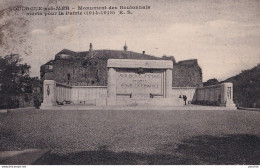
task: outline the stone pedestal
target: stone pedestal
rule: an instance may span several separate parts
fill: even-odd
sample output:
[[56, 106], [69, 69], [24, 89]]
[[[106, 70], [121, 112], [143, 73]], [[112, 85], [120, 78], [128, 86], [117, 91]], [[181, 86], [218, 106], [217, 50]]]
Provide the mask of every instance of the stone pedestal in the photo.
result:
[[178, 99], [170, 98], [150, 98], [146, 99], [138, 98], [139, 99], [131, 98], [112, 98], [108, 98], [107, 101], [107, 106], [114, 106], [131, 107], [155, 107], [157, 106], [166, 107], [183, 106], [183, 101], [179, 101]]
[[220, 106], [229, 107], [236, 107], [236, 106], [233, 101], [233, 84], [231, 83], [222, 83], [221, 86], [221, 102]]
[[56, 89], [56, 82], [53, 80], [44, 80], [43, 85], [43, 103], [42, 103], [40, 108], [43, 109], [46, 107], [50, 107], [56, 105], [56, 93], [55, 95]]
[[110, 67], [109, 69], [108, 67], [108, 91], [107, 89], [108, 93], [108, 97], [111, 98], [116, 98], [116, 79], [115, 81], [116, 77], [116, 72], [114, 68]]
[[166, 80], [165, 87], [165, 97], [168, 98], [170, 97], [172, 90], [172, 69], [166, 69], [166, 71], [165, 75], [166, 73], [165, 77], [166, 75], [165, 82]]

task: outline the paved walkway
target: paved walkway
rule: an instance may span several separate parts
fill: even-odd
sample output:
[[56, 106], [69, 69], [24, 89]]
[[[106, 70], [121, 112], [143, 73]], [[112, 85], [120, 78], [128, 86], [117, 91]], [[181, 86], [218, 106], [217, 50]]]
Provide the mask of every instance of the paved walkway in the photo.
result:
[[1, 108], [0, 113], [7, 113], [7, 109], [2, 109]]
[[260, 108], [250, 108], [242, 107], [237, 108], [243, 110], [256, 111], [260, 111]]
[[21, 108], [7, 109], [2, 109], [1, 108], [0, 113], [6, 113], [12, 111], [21, 111], [29, 109], [35, 109], [35, 107], [24, 107], [26, 108]]
[[158, 106], [151, 106], [147, 107], [141, 106], [96, 106], [78, 105], [59, 105], [46, 108], [46, 110], [89, 110], [93, 109], [98, 110], [235, 110], [238, 108], [234, 107], [228, 107], [212, 106], [208, 106], [194, 105], [188, 104], [190, 105], [182, 106], [164, 106], [166, 107]]

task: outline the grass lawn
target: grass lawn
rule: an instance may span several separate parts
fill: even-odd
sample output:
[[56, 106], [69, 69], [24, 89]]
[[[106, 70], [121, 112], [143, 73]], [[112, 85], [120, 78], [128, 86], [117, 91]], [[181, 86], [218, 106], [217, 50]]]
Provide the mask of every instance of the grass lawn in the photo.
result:
[[29, 109], [23, 111], [0, 114], [0, 150], [18, 150], [31, 148], [50, 149], [51, 153], [40, 161], [39, 164], [260, 164], [260, 112], [254, 111], [167, 111], [99, 110], [77, 111], [54, 111]]

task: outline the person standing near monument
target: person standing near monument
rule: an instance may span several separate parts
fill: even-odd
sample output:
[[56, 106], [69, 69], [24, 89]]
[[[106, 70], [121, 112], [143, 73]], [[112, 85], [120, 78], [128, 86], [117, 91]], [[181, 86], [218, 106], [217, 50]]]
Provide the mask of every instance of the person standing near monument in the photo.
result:
[[185, 103], [186, 106], [186, 104], [187, 99], [186, 95], [183, 95], [183, 99]]

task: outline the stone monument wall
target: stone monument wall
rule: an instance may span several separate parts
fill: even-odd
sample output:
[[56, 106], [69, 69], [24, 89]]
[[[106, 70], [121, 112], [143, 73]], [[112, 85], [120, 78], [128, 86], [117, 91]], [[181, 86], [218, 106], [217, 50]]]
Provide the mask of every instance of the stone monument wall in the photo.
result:
[[[122, 106], [130, 106], [134, 105], [149, 106], [184, 106], [183, 95], [186, 95], [187, 99], [187, 103], [206, 105], [221, 106], [228, 107], [236, 110], [235, 104], [233, 102], [233, 88], [232, 83], [224, 83], [217, 85], [199, 88], [195, 88], [191, 87], [188, 88], [174, 87], [167, 91], [167, 95], [155, 97], [131, 97], [127, 96], [123, 97], [117, 95], [121, 93], [117, 93], [116, 86], [114, 92], [109, 91], [109, 88], [101, 86], [70, 86], [57, 83], [52, 80], [45, 80], [43, 88], [43, 96], [44, 94], [43, 102], [41, 106], [42, 109], [47, 109], [59, 104], [60, 103], [81, 104], [101, 106], [107, 106], [111, 105]], [[109, 83], [112, 85], [117, 83]], [[113, 74], [116, 75], [116, 73]]]
[[194, 96], [195, 98], [193, 101], [194, 104], [209, 105], [220, 106], [231, 107], [235, 107], [235, 105], [233, 101], [233, 84], [231, 83], [224, 83], [216, 85], [215, 85], [198, 88], [197, 88]]

